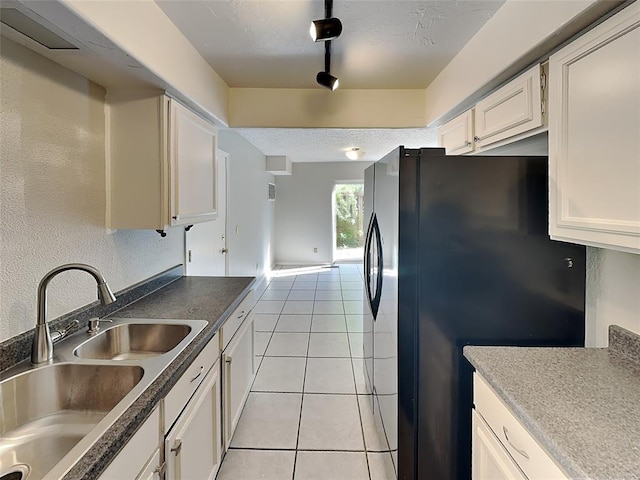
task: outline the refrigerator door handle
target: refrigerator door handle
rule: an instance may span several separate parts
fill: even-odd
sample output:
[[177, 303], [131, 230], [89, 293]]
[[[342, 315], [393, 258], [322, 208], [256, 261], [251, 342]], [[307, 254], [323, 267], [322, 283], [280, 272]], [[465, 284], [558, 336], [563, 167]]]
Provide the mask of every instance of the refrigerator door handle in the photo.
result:
[[[375, 213], [372, 217], [368, 231], [367, 238], [365, 245], [365, 280], [367, 297], [374, 321], [376, 320], [380, 302], [382, 283], [382, 272], [383, 268], [382, 249], [382, 245], [379, 226]], [[371, 249], [375, 237], [376, 245], [376, 260], [377, 269], [375, 281], [375, 294], [371, 289], [371, 275], [373, 267], [371, 260]]]
[[370, 309], [372, 307], [372, 295], [370, 287], [371, 281], [371, 245], [373, 230], [373, 222], [376, 214], [373, 214], [370, 221], [366, 236], [365, 242], [364, 259], [365, 281], [365, 289]]

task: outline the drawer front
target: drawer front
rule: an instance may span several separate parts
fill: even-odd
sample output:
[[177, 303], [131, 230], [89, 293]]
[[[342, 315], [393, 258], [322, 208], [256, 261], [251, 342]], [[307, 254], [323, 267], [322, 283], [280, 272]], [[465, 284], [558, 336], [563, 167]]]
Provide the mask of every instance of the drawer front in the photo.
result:
[[254, 299], [253, 290], [251, 290], [245, 297], [240, 304], [234, 311], [226, 321], [221, 328], [222, 336], [222, 351], [226, 348], [233, 337], [244, 321], [249, 315], [254, 306]]
[[220, 353], [219, 346], [219, 333], [216, 334], [185, 372], [164, 399], [165, 410], [164, 421], [164, 434], [168, 432], [175, 421], [208, 372], [214, 364], [218, 358]]
[[472, 415], [472, 480], [527, 480], [524, 475], [482, 418], [474, 411]]
[[[99, 478], [99, 480], [120, 480], [126, 478], [137, 478], [149, 465], [149, 463], [159, 450], [160, 442], [160, 417], [159, 408], [156, 407], [150, 416], [126, 444], [123, 449], [116, 457]], [[159, 465], [159, 461], [151, 470], [155, 470]]]
[[486, 422], [493, 432], [521, 469], [529, 479], [567, 479], [567, 477], [542, 447], [516, 418], [498, 396], [478, 374], [474, 372], [474, 402], [476, 410]]

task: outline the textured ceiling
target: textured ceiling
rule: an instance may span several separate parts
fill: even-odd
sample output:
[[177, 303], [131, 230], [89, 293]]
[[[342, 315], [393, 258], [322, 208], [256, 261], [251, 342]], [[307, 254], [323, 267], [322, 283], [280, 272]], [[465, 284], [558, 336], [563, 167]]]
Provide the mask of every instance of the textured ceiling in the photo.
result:
[[[343, 34], [331, 44], [333, 51], [331, 73], [340, 78], [340, 89], [392, 89], [425, 88], [502, 4], [505, 0], [454, 0], [432, 1], [390, 0], [334, 0], [333, 13], [343, 22]], [[315, 82], [316, 73], [324, 68], [324, 44], [311, 42], [308, 32], [310, 21], [324, 17], [324, 0], [156, 0], [159, 6], [229, 86], [263, 88], [319, 88]], [[410, 147], [436, 146], [435, 131], [427, 129], [382, 130], [378, 129], [257, 129], [235, 129], [266, 155], [286, 155], [294, 162], [346, 161], [345, 152], [357, 146], [365, 153], [362, 161], [374, 162], [399, 145]]]
[[353, 161], [346, 158], [345, 152], [354, 147], [359, 147], [365, 155], [360, 161], [372, 162], [378, 160], [395, 148], [400, 145], [410, 148], [431, 147], [438, 145], [434, 129], [279, 129], [259, 129], [234, 129], [266, 155], [286, 155], [294, 162]]
[[[432, 1], [388, 0], [335, 0], [332, 13], [343, 22], [343, 34], [331, 44], [333, 50], [331, 72], [340, 78], [341, 88], [425, 88], [454, 56], [502, 4], [504, 0], [454, 0]], [[315, 74], [324, 68], [324, 45], [311, 42], [308, 31], [311, 20], [324, 17], [324, 1], [318, 0], [156, 0], [159, 6], [230, 87], [283, 88], [316, 88]]]

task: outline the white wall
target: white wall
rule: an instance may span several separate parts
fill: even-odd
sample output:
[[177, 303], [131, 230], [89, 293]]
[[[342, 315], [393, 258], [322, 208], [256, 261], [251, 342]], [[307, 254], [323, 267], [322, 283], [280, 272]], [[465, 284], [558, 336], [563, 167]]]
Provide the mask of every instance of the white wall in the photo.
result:
[[587, 258], [586, 345], [600, 347], [608, 345], [608, 326], [612, 324], [618, 325], [640, 334], [640, 255], [637, 255], [609, 250], [587, 247]]
[[[276, 181], [275, 224], [275, 263], [280, 264], [312, 264], [333, 262], [333, 247], [332, 191], [337, 181], [364, 181], [364, 169], [371, 164], [364, 162], [321, 162], [317, 163], [293, 163], [292, 176], [278, 176]], [[313, 252], [314, 247], [318, 247], [318, 253]]]
[[[119, 231], [109, 235], [105, 228], [104, 89], [99, 86], [4, 38], [0, 46], [0, 93], [1, 97], [0, 160], [0, 342], [34, 327], [36, 316], [36, 290], [40, 278], [53, 267], [67, 262], [85, 262], [100, 269], [114, 290], [119, 290], [182, 262], [184, 237], [182, 229], [169, 229], [167, 237], [163, 239], [154, 231]], [[96, 284], [86, 273], [67, 272], [54, 279], [49, 290], [49, 317], [54, 318], [96, 300]]]
[[273, 175], [266, 172], [266, 156], [236, 132], [226, 129], [220, 129], [218, 147], [230, 155], [228, 170], [228, 206], [227, 213], [229, 260], [229, 276], [260, 276], [269, 271], [273, 263], [273, 233], [274, 203], [267, 200], [268, 182], [274, 182]]

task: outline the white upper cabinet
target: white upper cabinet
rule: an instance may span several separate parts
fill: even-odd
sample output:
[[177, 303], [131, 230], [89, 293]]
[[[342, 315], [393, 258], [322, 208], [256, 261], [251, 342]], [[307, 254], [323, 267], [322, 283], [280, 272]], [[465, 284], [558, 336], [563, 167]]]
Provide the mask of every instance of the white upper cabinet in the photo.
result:
[[114, 91], [107, 94], [107, 140], [108, 224], [110, 228], [163, 230], [169, 226], [186, 225], [215, 219], [217, 215], [216, 164], [217, 131], [216, 127], [167, 96], [146, 92], [122, 92]]
[[476, 104], [475, 108], [474, 139], [477, 147], [484, 147], [490, 144], [542, 127], [543, 123], [543, 111], [541, 90], [544, 85], [541, 66], [538, 64], [533, 67]]
[[438, 128], [438, 142], [440, 146], [446, 148], [446, 155], [458, 155], [471, 152], [473, 149], [473, 110], [469, 110]]
[[635, 2], [550, 57], [550, 115], [549, 119], [550, 165], [550, 236], [554, 239], [636, 253], [640, 253], [640, 2]]
[[447, 155], [456, 155], [472, 153], [479, 153], [522, 140], [547, 130], [545, 110], [546, 96], [546, 65], [537, 64], [486, 97], [469, 110], [438, 128], [438, 145], [446, 148]]

